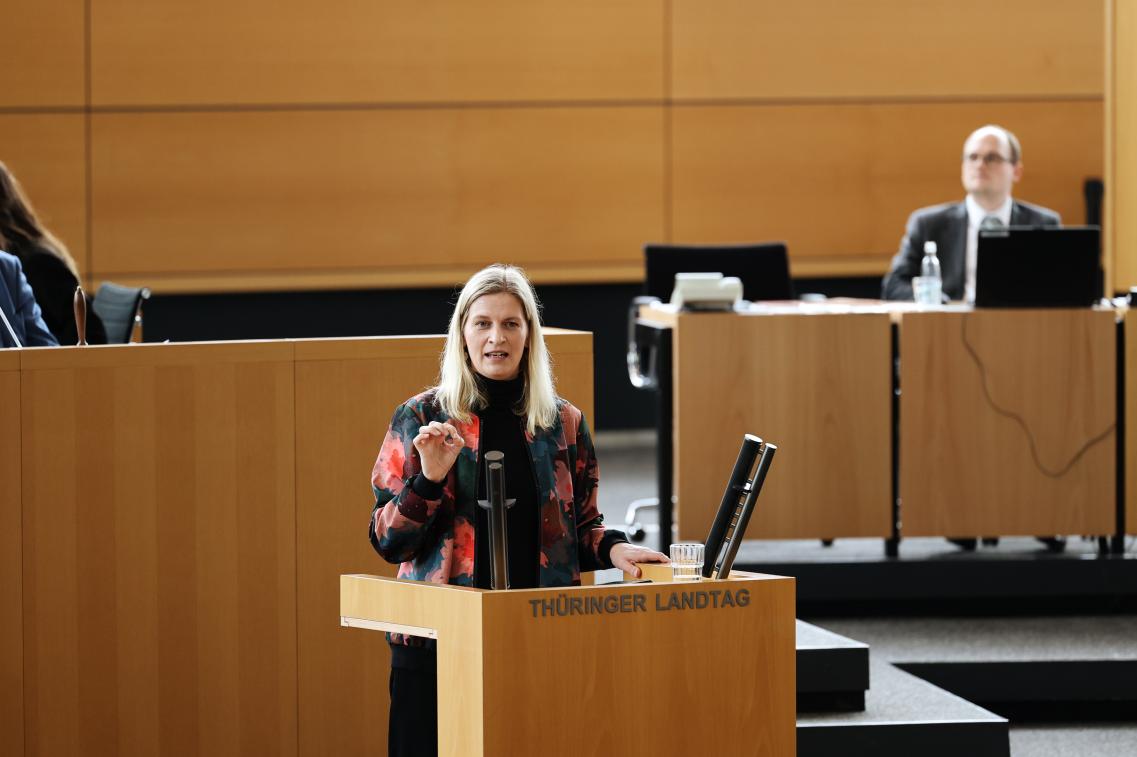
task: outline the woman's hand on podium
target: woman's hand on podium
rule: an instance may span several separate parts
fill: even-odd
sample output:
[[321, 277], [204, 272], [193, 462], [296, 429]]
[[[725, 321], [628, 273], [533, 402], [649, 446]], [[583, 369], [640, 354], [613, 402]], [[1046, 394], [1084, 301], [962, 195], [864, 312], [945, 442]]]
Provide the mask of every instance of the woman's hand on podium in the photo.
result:
[[614, 567], [637, 578], [641, 578], [641, 570], [635, 563], [666, 563], [670, 562], [669, 558], [660, 552], [626, 542], [620, 542], [612, 546], [609, 557]]
[[442, 483], [464, 445], [464, 439], [451, 424], [433, 421], [429, 425], [421, 426], [418, 434], [412, 441], [420, 456], [423, 476], [436, 483]]

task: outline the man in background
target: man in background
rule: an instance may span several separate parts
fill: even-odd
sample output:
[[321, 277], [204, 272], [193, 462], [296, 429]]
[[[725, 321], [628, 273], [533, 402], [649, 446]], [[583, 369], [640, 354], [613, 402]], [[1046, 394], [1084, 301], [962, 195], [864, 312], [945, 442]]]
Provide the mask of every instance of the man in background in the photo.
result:
[[[941, 267], [943, 291], [950, 299], [974, 303], [978, 238], [980, 229], [1001, 228], [1008, 226], [1059, 226], [1062, 220], [1055, 211], [1013, 199], [1011, 193], [1014, 183], [1020, 180], [1023, 172], [1021, 145], [1014, 134], [1001, 126], [985, 125], [973, 132], [964, 143], [961, 172], [962, 185], [967, 193], [964, 202], [949, 203], [917, 210], [910, 216], [901, 246], [882, 285], [884, 299], [912, 301], [912, 278], [919, 274], [926, 240], [936, 241]], [[1063, 537], [1038, 537], [1051, 551], [1061, 551], [1066, 545]], [[976, 549], [976, 538], [950, 538], [951, 542], [965, 549]], [[998, 538], [987, 538], [984, 543], [997, 544]]]
[[1023, 174], [1022, 150], [1016, 135], [1001, 126], [985, 125], [973, 132], [964, 143], [961, 170], [962, 183], [967, 195], [964, 201], [918, 209], [909, 217], [905, 235], [882, 285], [882, 298], [890, 300], [913, 300], [912, 277], [919, 275], [926, 240], [936, 242], [942, 273], [943, 292], [951, 299], [974, 303], [978, 236], [980, 228], [999, 228], [1009, 226], [1059, 226], [1062, 220], [1055, 211], [1013, 199], [1011, 195], [1012, 186]]

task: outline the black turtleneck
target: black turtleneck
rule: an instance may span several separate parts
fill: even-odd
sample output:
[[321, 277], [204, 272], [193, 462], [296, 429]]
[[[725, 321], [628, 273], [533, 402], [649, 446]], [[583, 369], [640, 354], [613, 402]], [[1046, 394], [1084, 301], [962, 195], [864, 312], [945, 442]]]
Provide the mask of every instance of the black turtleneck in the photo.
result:
[[[520, 376], [512, 380], [498, 381], [478, 376], [479, 382], [488, 397], [488, 406], [474, 410], [480, 421], [477, 478], [479, 500], [486, 499], [485, 453], [497, 450], [504, 454], [505, 478], [505, 496], [517, 500], [511, 509], [507, 509], [508, 566], [511, 588], [532, 588], [539, 584], [539, 522], [536, 479], [524, 433], [524, 416], [517, 413], [523, 401], [524, 379]], [[475, 586], [489, 589], [492, 572], [489, 539], [489, 513], [479, 506], [475, 518]]]

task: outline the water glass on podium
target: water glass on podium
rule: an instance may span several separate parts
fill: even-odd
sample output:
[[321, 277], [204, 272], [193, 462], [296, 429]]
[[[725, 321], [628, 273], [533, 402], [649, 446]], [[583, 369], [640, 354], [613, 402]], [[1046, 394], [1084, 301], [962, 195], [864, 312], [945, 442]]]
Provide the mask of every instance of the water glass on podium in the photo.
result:
[[704, 544], [697, 542], [675, 542], [670, 547], [670, 557], [672, 569], [672, 577], [674, 581], [696, 581], [700, 579], [704, 560]]

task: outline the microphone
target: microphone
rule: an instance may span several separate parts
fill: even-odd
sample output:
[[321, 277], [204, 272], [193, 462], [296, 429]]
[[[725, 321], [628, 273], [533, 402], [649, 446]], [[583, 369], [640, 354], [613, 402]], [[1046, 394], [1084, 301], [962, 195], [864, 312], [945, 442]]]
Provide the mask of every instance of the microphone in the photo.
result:
[[512, 507], [516, 499], [505, 499], [504, 453], [500, 451], [487, 451], [485, 457], [487, 481], [487, 500], [478, 500], [479, 506], [489, 511], [491, 567], [491, 589], [509, 589], [507, 529], [506, 509]]
[[729, 536], [725, 540], [725, 551], [717, 568], [717, 578], [728, 578], [755, 506], [756, 500], [761, 489], [777, 449], [775, 444], [762, 442], [761, 451], [754, 477], [750, 482], [746, 498], [737, 509], [731, 524]]
[[[777, 447], [752, 434], [745, 434], [741, 447], [705, 546], [702, 578], [710, 578], [717, 569], [717, 578], [728, 578], [734, 562]], [[756, 460], [757, 466], [753, 479], [748, 475]]]
[[702, 574], [703, 578], [711, 578], [738, 503], [741, 496], [749, 492], [749, 474], [761, 450], [763, 440], [751, 434], [745, 434], [741, 447], [711, 528], [705, 547], [705, 556]]

